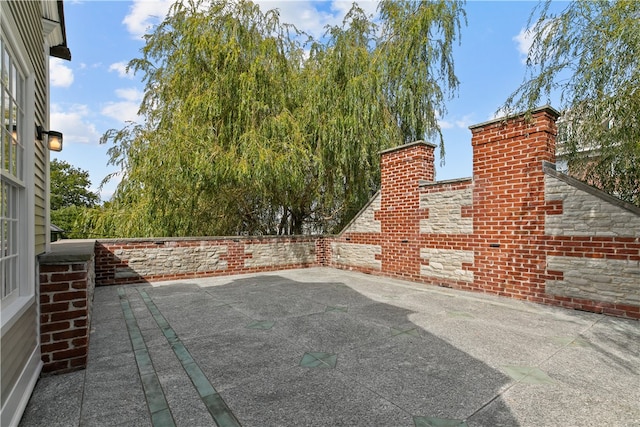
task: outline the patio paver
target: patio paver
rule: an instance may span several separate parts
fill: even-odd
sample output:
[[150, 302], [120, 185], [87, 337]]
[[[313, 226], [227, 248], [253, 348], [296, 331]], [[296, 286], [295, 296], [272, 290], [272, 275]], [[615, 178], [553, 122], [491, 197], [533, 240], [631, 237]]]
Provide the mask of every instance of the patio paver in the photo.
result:
[[327, 268], [315, 268], [250, 275], [209, 278], [96, 289], [88, 366], [85, 370], [40, 379], [19, 426], [278, 426], [425, 426], [448, 425], [487, 426], [608, 425], [640, 426], [640, 322], [597, 315]]

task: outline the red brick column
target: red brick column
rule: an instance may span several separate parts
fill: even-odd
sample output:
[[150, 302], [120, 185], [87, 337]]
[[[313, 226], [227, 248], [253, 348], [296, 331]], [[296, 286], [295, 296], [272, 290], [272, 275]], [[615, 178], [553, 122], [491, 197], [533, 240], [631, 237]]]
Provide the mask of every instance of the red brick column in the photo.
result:
[[435, 176], [434, 163], [434, 144], [418, 141], [381, 152], [381, 209], [377, 212], [376, 219], [381, 220], [381, 240], [382, 252], [380, 257], [383, 273], [417, 280], [420, 276], [420, 221], [421, 217], [419, 185], [421, 181], [433, 181]]
[[484, 291], [519, 298], [544, 294], [546, 258], [543, 250], [538, 247], [544, 235], [545, 211], [550, 208], [545, 201], [543, 161], [554, 162], [557, 111], [549, 107], [534, 110], [529, 119], [523, 116], [493, 121], [471, 127], [473, 152], [474, 203], [473, 214], [475, 252], [474, 257], [474, 285]]
[[85, 368], [88, 354], [92, 298], [95, 281], [93, 247], [93, 240], [84, 244], [90, 252], [79, 257], [77, 253], [71, 256], [60, 254], [65, 241], [52, 245], [57, 251], [40, 259], [40, 327], [41, 355], [44, 373], [61, 373]]
[[332, 236], [322, 236], [315, 239], [316, 251], [316, 264], [319, 266], [330, 266], [332, 259], [331, 246]]

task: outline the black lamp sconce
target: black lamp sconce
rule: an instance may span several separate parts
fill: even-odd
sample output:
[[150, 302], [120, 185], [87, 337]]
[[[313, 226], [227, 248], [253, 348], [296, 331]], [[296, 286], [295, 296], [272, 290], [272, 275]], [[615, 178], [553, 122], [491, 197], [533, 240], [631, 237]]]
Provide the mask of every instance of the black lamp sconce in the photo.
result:
[[45, 134], [47, 135], [47, 146], [49, 150], [58, 152], [62, 151], [63, 141], [63, 133], [56, 131], [45, 131], [39, 124], [36, 128], [37, 139], [42, 142]]

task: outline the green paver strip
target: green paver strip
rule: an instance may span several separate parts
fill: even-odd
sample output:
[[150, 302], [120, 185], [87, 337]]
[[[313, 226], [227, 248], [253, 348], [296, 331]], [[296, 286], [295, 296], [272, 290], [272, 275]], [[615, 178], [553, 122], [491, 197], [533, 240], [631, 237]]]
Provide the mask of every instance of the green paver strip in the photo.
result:
[[181, 363], [185, 371], [191, 380], [201, 399], [216, 423], [220, 427], [240, 427], [240, 424], [228, 406], [206, 377], [204, 373], [193, 359], [190, 354], [148, 294], [143, 289], [138, 289], [138, 291], [162, 332], [170, 344], [176, 356]]
[[148, 407], [151, 414], [151, 419], [153, 427], [175, 427], [175, 423], [172, 416], [162, 388], [154, 368], [147, 348], [130, 305], [129, 301], [123, 288], [118, 288], [118, 293], [127, 328], [133, 348]]
[[300, 366], [310, 368], [335, 368], [337, 361], [337, 355], [328, 353], [320, 352], [306, 352], [303, 356], [300, 362]]
[[513, 379], [519, 382], [527, 384], [552, 384], [556, 382], [543, 371], [536, 367], [518, 366], [503, 366], [503, 370]]
[[273, 321], [253, 321], [247, 325], [246, 328], [251, 329], [265, 330], [269, 330], [274, 326], [275, 322]]
[[405, 328], [392, 327], [391, 329], [393, 333], [392, 336], [402, 336], [400, 335], [408, 336], [412, 336], [419, 337], [420, 335], [419, 331], [415, 328], [409, 328], [403, 329]]
[[467, 427], [467, 423], [462, 420], [452, 419], [447, 419], [432, 417], [414, 416], [413, 418], [415, 427]]

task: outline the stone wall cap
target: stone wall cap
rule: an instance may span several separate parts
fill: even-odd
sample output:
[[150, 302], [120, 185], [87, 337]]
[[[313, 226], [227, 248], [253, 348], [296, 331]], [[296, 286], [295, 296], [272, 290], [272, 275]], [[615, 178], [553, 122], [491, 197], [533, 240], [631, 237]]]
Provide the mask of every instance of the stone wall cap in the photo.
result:
[[168, 242], [204, 242], [219, 241], [272, 240], [283, 240], [314, 239], [334, 236], [331, 234], [306, 234], [284, 235], [274, 235], [264, 234], [266, 235], [234, 236], [197, 236], [175, 237], [141, 237], [119, 238], [102, 238], [95, 240], [98, 244], [118, 244], [145, 243], [164, 244]]
[[[471, 130], [487, 126], [488, 125], [503, 122], [503, 121], [523, 116], [524, 116], [528, 113], [524, 112], [500, 117], [487, 121], [477, 124], [469, 126], [470, 131]], [[549, 105], [545, 105], [531, 110], [530, 114], [541, 112], [546, 112], [553, 116], [557, 119], [561, 114], [559, 111]]]
[[87, 261], [93, 258], [94, 254], [95, 243], [96, 241], [92, 239], [65, 239], [52, 243], [50, 246], [50, 251], [39, 256], [39, 264], [55, 264]]
[[470, 184], [473, 180], [473, 178], [471, 177], [462, 177], [464, 178], [459, 178], [444, 180], [434, 181], [420, 180], [419, 183], [419, 187], [437, 186], [440, 185], [454, 184], [466, 182], [470, 182]]
[[404, 149], [411, 148], [416, 146], [423, 145], [428, 147], [435, 148], [437, 147], [437, 145], [433, 143], [424, 141], [422, 140], [418, 140], [420, 141], [417, 141], [397, 146], [383, 150], [379, 152], [380, 155], [387, 154], [392, 152], [399, 151]]

